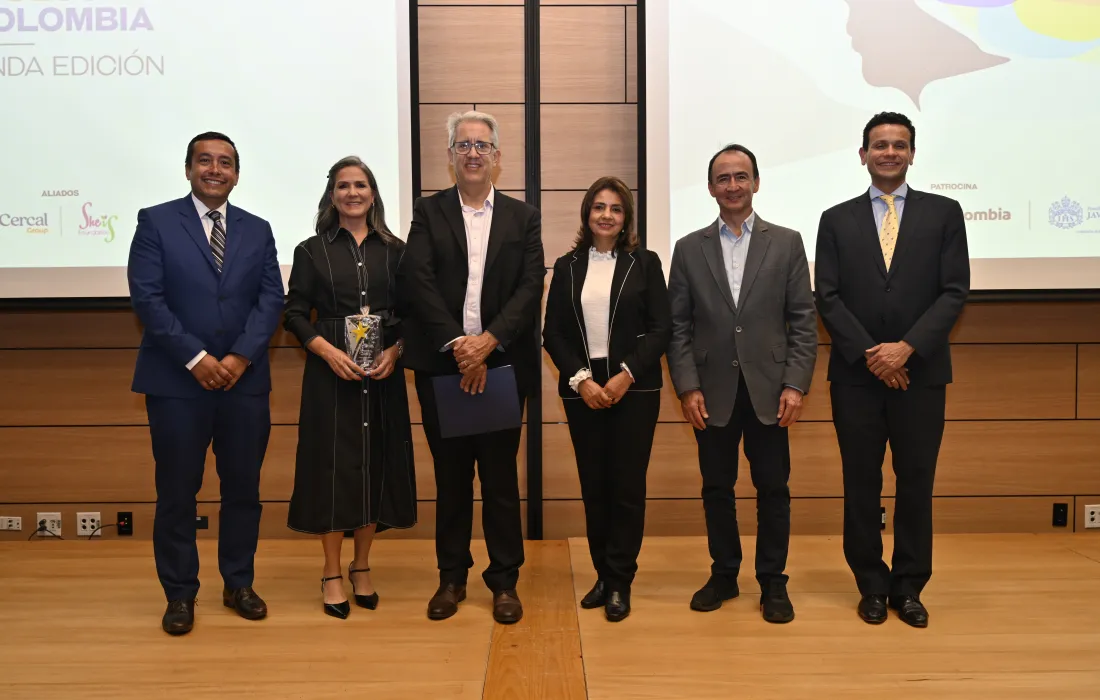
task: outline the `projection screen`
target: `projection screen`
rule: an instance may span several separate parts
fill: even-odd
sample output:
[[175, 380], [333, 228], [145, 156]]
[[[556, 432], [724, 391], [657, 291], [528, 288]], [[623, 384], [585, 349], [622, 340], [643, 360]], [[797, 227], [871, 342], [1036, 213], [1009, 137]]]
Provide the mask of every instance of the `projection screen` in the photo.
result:
[[379, 182], [390, 228], [403, 237], [411, 217], [411, 147], [409, 67], [409, 5], [407, 0], [312, 0], [308, 2], [264, 3], [245, 0], [0, 0], [0, 98], [5, 124], [0, 133], [0, 238], [0, 298], [128, 297], [125, 267], [139, 209], [188, 194], [183, 165], [188, 140], [207, 130], [223, 132], [235, 140], [241, 159], [240, 180], [229, 201], [272, 222], [285, 280], [296, 244], [310, 235], [329, 166], [345, 155], [358, 155], [371, 166]]
[[821, 211], [867, 191], [870, 177], [858, 158], [864, 123], [878, 111], [899, 111], [911, 117], [917, 132], [914, 165], [909, 168], [909, 186], [958, 199], [965, 213], [974, 290], [1094, 289], [1100, 287], [1100, 131], [1095, 126], [1100, 98], [1100, 2], [1081, 0], [651, 0], [645, 1], [647, 230], [649, 247], [668, 257], [677, 239], [716, 220], [718, 207], [707, 191], [706, 171], [709, 158], [726, 143], [739, 142], [757, 154], [762, 178], [753, 206], [763, 218], [801, 231], [812, 263]]

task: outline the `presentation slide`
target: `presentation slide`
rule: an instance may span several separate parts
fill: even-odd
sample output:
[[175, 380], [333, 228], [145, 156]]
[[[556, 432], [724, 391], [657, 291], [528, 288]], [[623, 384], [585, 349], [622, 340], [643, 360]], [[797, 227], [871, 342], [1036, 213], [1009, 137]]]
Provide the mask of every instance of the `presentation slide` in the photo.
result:
[[718, 207], [707, 191], [707, 162], [720, 147], [736, 141], [756, 153], [762, 178], [753, 206], [764, 219], [801, 231], [811, 263], [822, 211], [867, 191], [870, 176], [858, 157], [864, 124], [878, 111], [896, 111], [908, 115], [916, 127], [915, 159], [907, 177], [911, 187], [957, 199], [965, 214], [974, 289], [1100, 289], [1100, 128], [1100, 0], [649, 0], [646, 4], [647, 225], [651, 247], [665, 255], [679, 238], [716, 220]]
[[411, 159], [409, 71], [409, 6], [407, 0], [319, 0], [279, 3], [248, 0], [0, 0], [0, 96], [5, 122], [0, 134], [0, 241], [0, 298], [128, 297], [125, 269], [139, 209], [189, 194], [185, 172], [186, 144], [204, 131], [221, 131], [233, 139], [240, 153], [240, 180], [229, 201], [271, 222], [286, 280], [295, 245], [313, 234], [313, 221], [330, 166], [345, 155], [359, 155], [376, 173], [390, 228], [403, 238], [411, 218]]

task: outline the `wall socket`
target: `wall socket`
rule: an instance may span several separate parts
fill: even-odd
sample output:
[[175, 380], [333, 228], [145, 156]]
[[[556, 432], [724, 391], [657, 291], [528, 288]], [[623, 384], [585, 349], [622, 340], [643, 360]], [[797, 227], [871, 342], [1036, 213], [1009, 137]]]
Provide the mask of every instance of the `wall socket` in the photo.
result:
[[101, 521], [101, 514], [98, 512], [77, 512], [76, 517], [77, 534], [81, 537], [98, 536], [102, 536]]
[[[36, 516], [36, 531], [38, 527], [38, 523], [45, 521], [45, 528], [58, 537], [62, 536], [62, 527], [61, 514], [56, 512], [50, 513], [39, 512]], [[45, 532], [37, 531], [38, 538], [47, 537], [51, 537], [51, 535]]]
[[21, 517], [16, 517], [0, 516], [0, 530], [15, 531], [21, 531], [22, 528]]
[[1100, 528], [1100, 505], [1086, 505], [1084, 508], [1084, 528]]

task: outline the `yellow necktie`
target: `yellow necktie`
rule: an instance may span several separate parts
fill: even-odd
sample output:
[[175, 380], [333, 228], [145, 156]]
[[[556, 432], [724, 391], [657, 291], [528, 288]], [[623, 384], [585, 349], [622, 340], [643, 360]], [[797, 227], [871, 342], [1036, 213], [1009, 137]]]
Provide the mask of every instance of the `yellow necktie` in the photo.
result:
[[899, 228], [899, 221], [894, 201], [896, 195], [884, 194], [880, 196], [886, 203], [888, 210], [884, 217], [880, 235], [880, 244], [884, 259], [886, 269], [889, 270], [897, 239]]

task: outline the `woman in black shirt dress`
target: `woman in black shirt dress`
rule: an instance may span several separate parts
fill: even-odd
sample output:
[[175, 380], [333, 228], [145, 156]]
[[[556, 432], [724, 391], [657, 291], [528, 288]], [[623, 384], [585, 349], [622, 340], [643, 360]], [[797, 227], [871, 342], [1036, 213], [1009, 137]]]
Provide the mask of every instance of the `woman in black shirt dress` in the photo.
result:
[[[373, 610], [378, 600], [369, 577], [368, 555], [375, 532], [391, 528], [408, 528], [416, 523], [416, 495], [408, 401], [404, 374], [399, 362], [402, 347], [400, 319], [395, 314], [394, 281], [405, 244], [388, 230], [375, 176], [357, 157], [342, 159], [331, 168], [316, 220], [316, 234], [295, 247], [284, 318], [285, 328], [294, 333], [308, 352], [303, 377], [294, 485], [287, 526], [296, 531], [321, 535], [325, 558], [322, 580], [323, 609], [327, 614], [346, 619], [351, 609], [342, 585], [341, 545], [345, 531], [354, 531], [355, 553], [348, 572], [357, 604]], [[383, 317], [383, 358], [369, 371], [362, 370], [345, 353], [344, 318], [369, 307], [369, 313]]]

